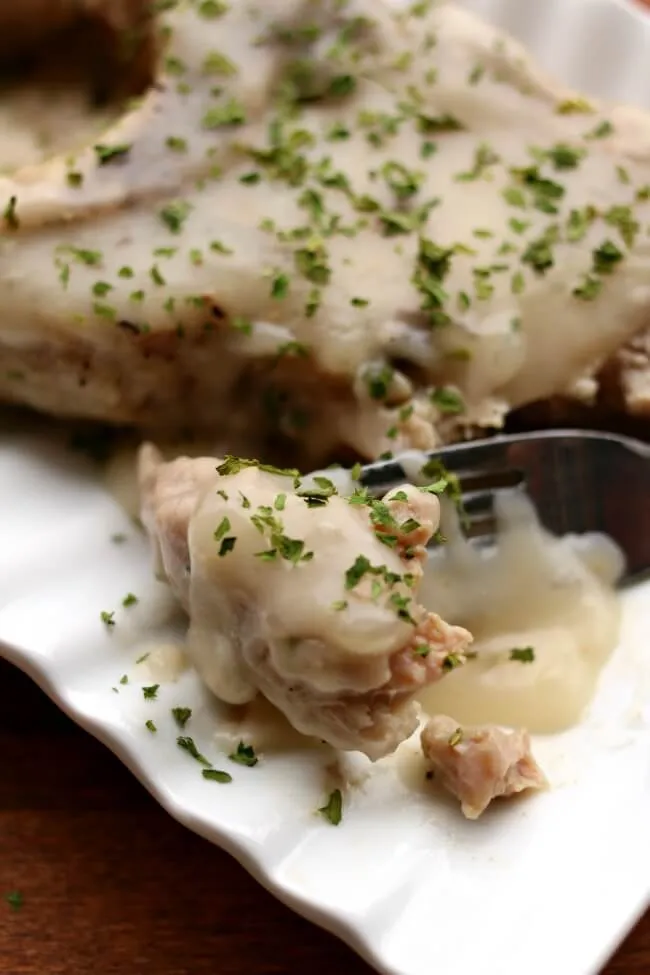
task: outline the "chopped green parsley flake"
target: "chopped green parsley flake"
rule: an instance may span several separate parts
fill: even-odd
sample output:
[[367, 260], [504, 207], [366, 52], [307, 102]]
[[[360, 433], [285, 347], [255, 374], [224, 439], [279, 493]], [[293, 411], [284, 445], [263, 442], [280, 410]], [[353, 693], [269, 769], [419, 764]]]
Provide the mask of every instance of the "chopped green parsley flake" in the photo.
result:
[[252, 746], [246, 744], [242, 741], [240, 741], [235, 752], [232, 753], [228, 756], [231, 761], [247, 767], [253, 767], [257, 764], [259, 760]]
[[327, 134], [326, 138], [331, 141], [340, 141], [347, 140], [350, 136], [350, 130], [341, 122], [337, 122], [332, 125]]
[[153, 720], [149, 719], [145, 722], [145, 726], [151, 733], [155, 733], [157, 732], [157, 728]]
[[560, 184], [541, 175], [537, 166], [532, 166], [521, 169], [512, 169], [511, 174], [522, 186], [532, 194], [532, 201], [535, 208], [547, 214], [556, 214], [558, 210], [557, 202], [565, 196], [565, 188]]
[[606, 240], [602, 245], [593, 252], [594, 269], [597, 273], [604, 274], [609, 274], [623, 258], [623, 252], [610, 240]]
[[347, 74], [334, 77], [330, 83], [329, 88], [329, 95], [336, 98], [344, 97], [351, 94], [355, 91], [357, 83], [356, 78], [352, 75]]
[[116, 311], [114, 307], [101, 302], [93, 302], [93, 310], [96, 315], [111, 321], [115, 321], [117, 316]]
[[327, 251], [321, 241], [315, 240], [295, 251], [294, 257], [297, 270], [308, 280], [317, 285], [326, 285], [330, 282], [331, 271], [327, 263]]
[[513, 648], [510, 652], [510, 660], [517, 661], [524, 663], [529, 663], [535, 661], [535, 654], [534, 649], [531, 645], [527, 647], [519, 648]]
[[171, 713], [178, 726], [182, 729], [186, 726], [192, 715], [192, 709], [184, 707], [176, 707], [171, 709]]
[[420, 238], [415, 270], [412, 278], [412, 282], [421, 295], [421, 308], [427, 315], [432, 326], [443, 325], [449, 323], [450, 319], [444, 308], [449, 296], [443, 287], [443, 282], [450, 268], [453, 251], [439, 246], [429, 239]]
[[292, 478], [296, 483], [297, 488], [299, 485], [300, 472], [296, 469], [285, 469], [253, 460], [236, 457], [232, 455], [226, 455], [223, 462], [216, 469], [218, 474], [222, 476], [234, 475], [247, 468], [256, 467], [261, 471], [280, 476], [284, 476]]
[[600, 139], [608, 137], [614, 132], [614, 128], [611, 122], [607, 120], [604, 120], [586, 134], [584, 138], [591, 139]]
[[177, 738], [177, 743], [178, 747], [185, 751], [200, 764], [210, 767], [212, 765], [207, 758], [200, 753], [194, 741], [191, 737], [186, 737], [182, 736]]
[[217, 769], [210, 768], [202, 770], [202, 775], [204, 779], [224, 784], [232, 782], [232, 776], [227, 772]]
[[89, 266], [97, 266], [102, 262], [103, 258], [102, 252], [88, 249], [75, 247], [71, 245], [66, 245], [56, 249], [71, 255], [70, 256], [77, 262]]
[[114, 617], [115, 615], [114, 611], [102, 611], [100, 614], [100, 619], [106, 626], [111, 627], [115, 626], [115, 621]]
[[235, 549], [236, 543], [236, 537], [231, 536], [227, 536], [221, 540], [219, 551], [218, 553], [219, 557], [224, 557], [230, 553]]
[[575, 209], [571, 210], [566, 226], [566, 234], [568, 242], [580, 242], [587, 234], [589, 229], [598, 214], [593, 207], [586, 207], [582, 209]]
[[156, 699], [160, 684], [153, 684], [155, 685], [145, 686], [142, 688], [144, 700], [151, 700]]
[[476, 149], [472, 166], [468, 171], [460, 173], [456, 176], [457, 180], [463, 182], [475, 181], [485, 176], [490, 166], [494, 165], [500, 161], [500, 157], [494, 152], [488, 144], [482, 143]]
[[545, 155], [552, 163], [556, 170], [572, 170], [577, 168], [586, 154], [585, 149], [577, 149], [561, 143], [556, 145], [551, 149], [546, 151]]
[[527, 205], [526, 197], [523, 191], [519, 187], [506, 187], [503, 191], [503, 197], [508, 204], [512, 206], [524, 209]]
[[200, 0], [198, 7], [198, 11], [201, 16], [206, 19], [215, 19], [221, 17], [229, 11], [230, 5], [223, 0]]
[[450, 387], [440, 387], [431, 391], [430, 398], [433, 404], [438, 408], [441, 413], [450, 415], [462, 413], [465, 409], [465, 405], [460, 392]]
[[226, 77], [237, 74], [237, 67], [235, 63], [223, 53], [215, 51], [210, 51], [203, 61], [202, 70], [203, 74]]
[[202, 121], [202, 127], [207, 130], [213, 130], [228, 126], [243, 125], [246, 121], [246, 114], [244, 108], [238, 100], [231, 98], [223, 104], [209, 109], [204, 115]]
[[394, 376], [394, 371], [390, 365], [384, 364], [385, 365], [371, 366], [367, 368], [364, 376], [368, 392], [370, 396], [373, 400], [381, 401], [386, 399], [390, 391]]
[[125, 159], [128, 155], [131, 149], [131, 144], [123, 143], [110, 146], [102, 144], [95, 145], [94, 149], [99, 166], [104, 166]]
[[634, 217], [631, 207], [627, 206], [612, 206], [604, 215], [605, 222], [618, 229], [627, 247], [631, 248], [634, 244], [638, 233], [640, 229], [640, 224]]
[[406, 200], [418, 193], [424, 179], [424, 174], [416, 172], [410, 171], [402, 164], [397, 162], [386, 162], [382, 168], [381, 172], [384, 179], [390, 188], [400, 200]]
[[458, 654], [452, 653], [447, 655], [444, 659], [442, 666], [444, 671], [450, 671], [455, 669], [459, 667], [463, 664], [463, 658]]
[[368, 558], [364, 556], [360, 555], [356, 559], [353, 565], [345, 572], [345, 587], [348, 591], [356, 587], [356, 586], [367, 573], [371, 571], [372, 566]]
[[554, 258], [551, 244], [547, 238], [543, 237], [530, 244], [523, 253], [521, 259], [523, 263], [528, 265], [539, 274], [545, 274], [554, 264]]
[[165, 58], [164, 66], [165, 64], [165, 70], [170, 74], [177, 75], [181, 75], [185, 73], [187, 69], [185, 63], [179, 58], [173, 56], [169, 56]]
[[152, 280], [155, 285], [159, 286], [164, 286], [166, 282], [160, 270], [155, 263], [151, 268], [149, 273]]
[[160, 216], [162, 220], [171, 232], [177, 234], [181, 232], [182, 228], [192, 209], [189, 203], [181, 200], [170, 203], [160, 210]]
[[419, 132], [423, 134], [435, 134], [459, 131], [463, 130], [463, 125], [452, 116], [448, 115], [436, 116], [428, 116], [421, 113], [417, 119], [417, 127]]
[[284, 299], [288, 295], [290, 282], [288, 276], [285, 274], [279, 273], [273, 277], [271, 287], [271, 297], [280, 300]]
[[524, 275], [520, 272], [515, 272], [511, 279], [511, 290], [513, 294], [517, 295], [522, 294], [525, 289], [525, 280]]
[[165, 141], [166, 147], [175, 152], [183, 153], [187, 151], [188, 147], [187, 140], [181, 137], [173, 136], [168, 136]]
[[587, 100], [580, 98], [574, 98], [565, 100], [559, 103], [556, 109], [557, 114], [564, 115], [589, 114], [593, 114], [593, 108]]
[[468, 77], [468, 81], [470, 85], [474, 86], [478, 84], [484, 76], [486, 71], [485, 66], [481, 64], [477, 64], [470, 73]]
[[92, 288], [92, 293], [98, 297], [102, 297], [106, 295], [109, 291], [113, 290], [113, 286], [109, 283], [101, 281], [97, 281]]
[[230, 521], [227, 517], [223, 517], [219, 525], [214, 532], [214, 539], [217, 541], [221, 541], [227, 534], [231, 530], [231, 525]]
[[574, 288], [572, 294], [576, 297], [582, 300], [594, 300], [602, 290], [602, 280], [591, 274], [587, 274], [579, 285]]
[[231, 324], [232, 328], [244, 335], [249, 336], [253, 333], [253, 325], [250, 319], [240, 316], [236, 316], [232, 319]]
[[424, 658], [428, 656], [431, 652], [432, 648], [428, 645], [417, 645], [413, 650], [414, 655]]
[[325, 805], [319, 808], [318, 812], [334, 826], [338, 826], [342, 820], [342, 792], [338, 789], [334, 789], [330, 794]]
[[233, 250], [229, 248], [220, 241], [215, 240], [210, 243], [210, 250], [223, 255], [229, 255], [233, 254]]

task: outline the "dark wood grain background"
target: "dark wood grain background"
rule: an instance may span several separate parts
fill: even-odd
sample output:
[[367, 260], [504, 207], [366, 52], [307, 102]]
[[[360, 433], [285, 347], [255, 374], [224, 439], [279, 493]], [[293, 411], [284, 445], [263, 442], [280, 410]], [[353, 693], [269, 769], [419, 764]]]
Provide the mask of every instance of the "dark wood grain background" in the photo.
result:
[[[370, 969], [338, 941], [292, 914], [263, 890], [231, 858], [174, 822], [109, 752], [62, 715], [28, 679], [5, 662], [0, 662], [0, 894], [21, 891], [25, 900], [19, 911], [0, 899], [0, 975], [306, 975], [330, 975], [335, 969], [347, 975], [370, 975]], [[608, 975], [648, 975], [650, 971], [650, 912], [606, 970]]]

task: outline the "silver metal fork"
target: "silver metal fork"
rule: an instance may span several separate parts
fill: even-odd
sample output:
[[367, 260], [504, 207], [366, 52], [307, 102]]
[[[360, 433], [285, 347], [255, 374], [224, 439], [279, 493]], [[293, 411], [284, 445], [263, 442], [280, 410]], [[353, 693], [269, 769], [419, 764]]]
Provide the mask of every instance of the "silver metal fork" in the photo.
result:
[[[551, 430], [515, 435], [506, 435], [451, 445], [425, 454], [427, 459], [439, 461], [459, 479], [465, 513], [465, 529], [468, 536], [484, 540], [494, 537], [496, 528], [494, 508], [498, 492], [519, 487], [526, 490], [536, 507], [542, 524], [555, 535], [598, 531], [608, 535], [623, 549], [627, 562], [624, 582], [631, 582], [650, 570], [650, 445], [625, 436], [577, 430]], [[410, 479], [397, 457], [362, 467], [360, 482], [375, 497]]]

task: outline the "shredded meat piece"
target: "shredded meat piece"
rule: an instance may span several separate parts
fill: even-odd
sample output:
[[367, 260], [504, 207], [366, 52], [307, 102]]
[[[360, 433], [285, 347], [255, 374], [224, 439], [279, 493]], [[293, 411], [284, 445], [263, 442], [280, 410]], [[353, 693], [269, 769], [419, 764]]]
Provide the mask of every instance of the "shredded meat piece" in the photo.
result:
[[509, 796], [528, 790], [541, 790], [547, 785], [546, 779], [531, 752], [530, 740], [527, 731], [491, 726], [462, 728], [449, 716], [437, 716], [428, 722], [421, 735], [422, 749], [429, 768], [445, 789], [460, 800], [463, 814], [469, 819], [477, 819], [495, 798]]

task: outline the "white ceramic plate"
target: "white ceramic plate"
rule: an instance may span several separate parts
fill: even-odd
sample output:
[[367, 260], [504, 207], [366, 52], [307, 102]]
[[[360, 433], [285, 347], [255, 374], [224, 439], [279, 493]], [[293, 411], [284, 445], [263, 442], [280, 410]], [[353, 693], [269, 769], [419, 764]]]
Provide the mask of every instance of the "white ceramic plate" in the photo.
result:
[[[626, 594], [623, 636], [588, 718], [573, 732], [535, 743], [554, 789], [532, 800], [502, 805], [476, 824], [466, 823], [453, 805], [408, 788], [410, 744], [396, 758], [373, 769], [353, 756], [345, 761], [356, 786], [346, 798], [343, 824], [336, 829], [314, 813], [331, 787], [325, 768], [332, 755], [286, 743], [251, 770], [229, 763], [224, 753], [223, 716], [190, 670], [166, 683], [146, 663], [136, 664], [148, 642], [174, 638], [166, 592], [151, 579], [148, 548], [107, 493], [90, 466], [55, 441], [52, 434], [0, 432], [0, 652], [30, 674], [68, 714], [115, 751], [177, 820], [231, 852], [284, 902], [345, 939], [381, 971], [403, 975], [474, 975], [593, 975], [650, 900], [650, 656], [644, 619], [650, 615], [650, 586]], [[650, 20], [615, 0], [470, 0], [469, 7], [520, 35], [548, 66], [578, 88], [650, 106]], [[187, 731], [213, 762], [234, 775], [228, 786], [203, 780], [198, 764], [175, 745], [177, 731], [169, 711], [178, 705], [194, 709]], [[157, 700], [145, 702], [141, 687], [161, 681]], [[101, 611], [115, 611], [115, 627], [107, 627], [100, 618]], [[120, 607], [127, 591], [138, 595], [138, 606]], [[156, 735], [145, 729], [148, 718], [157, 724]]]

